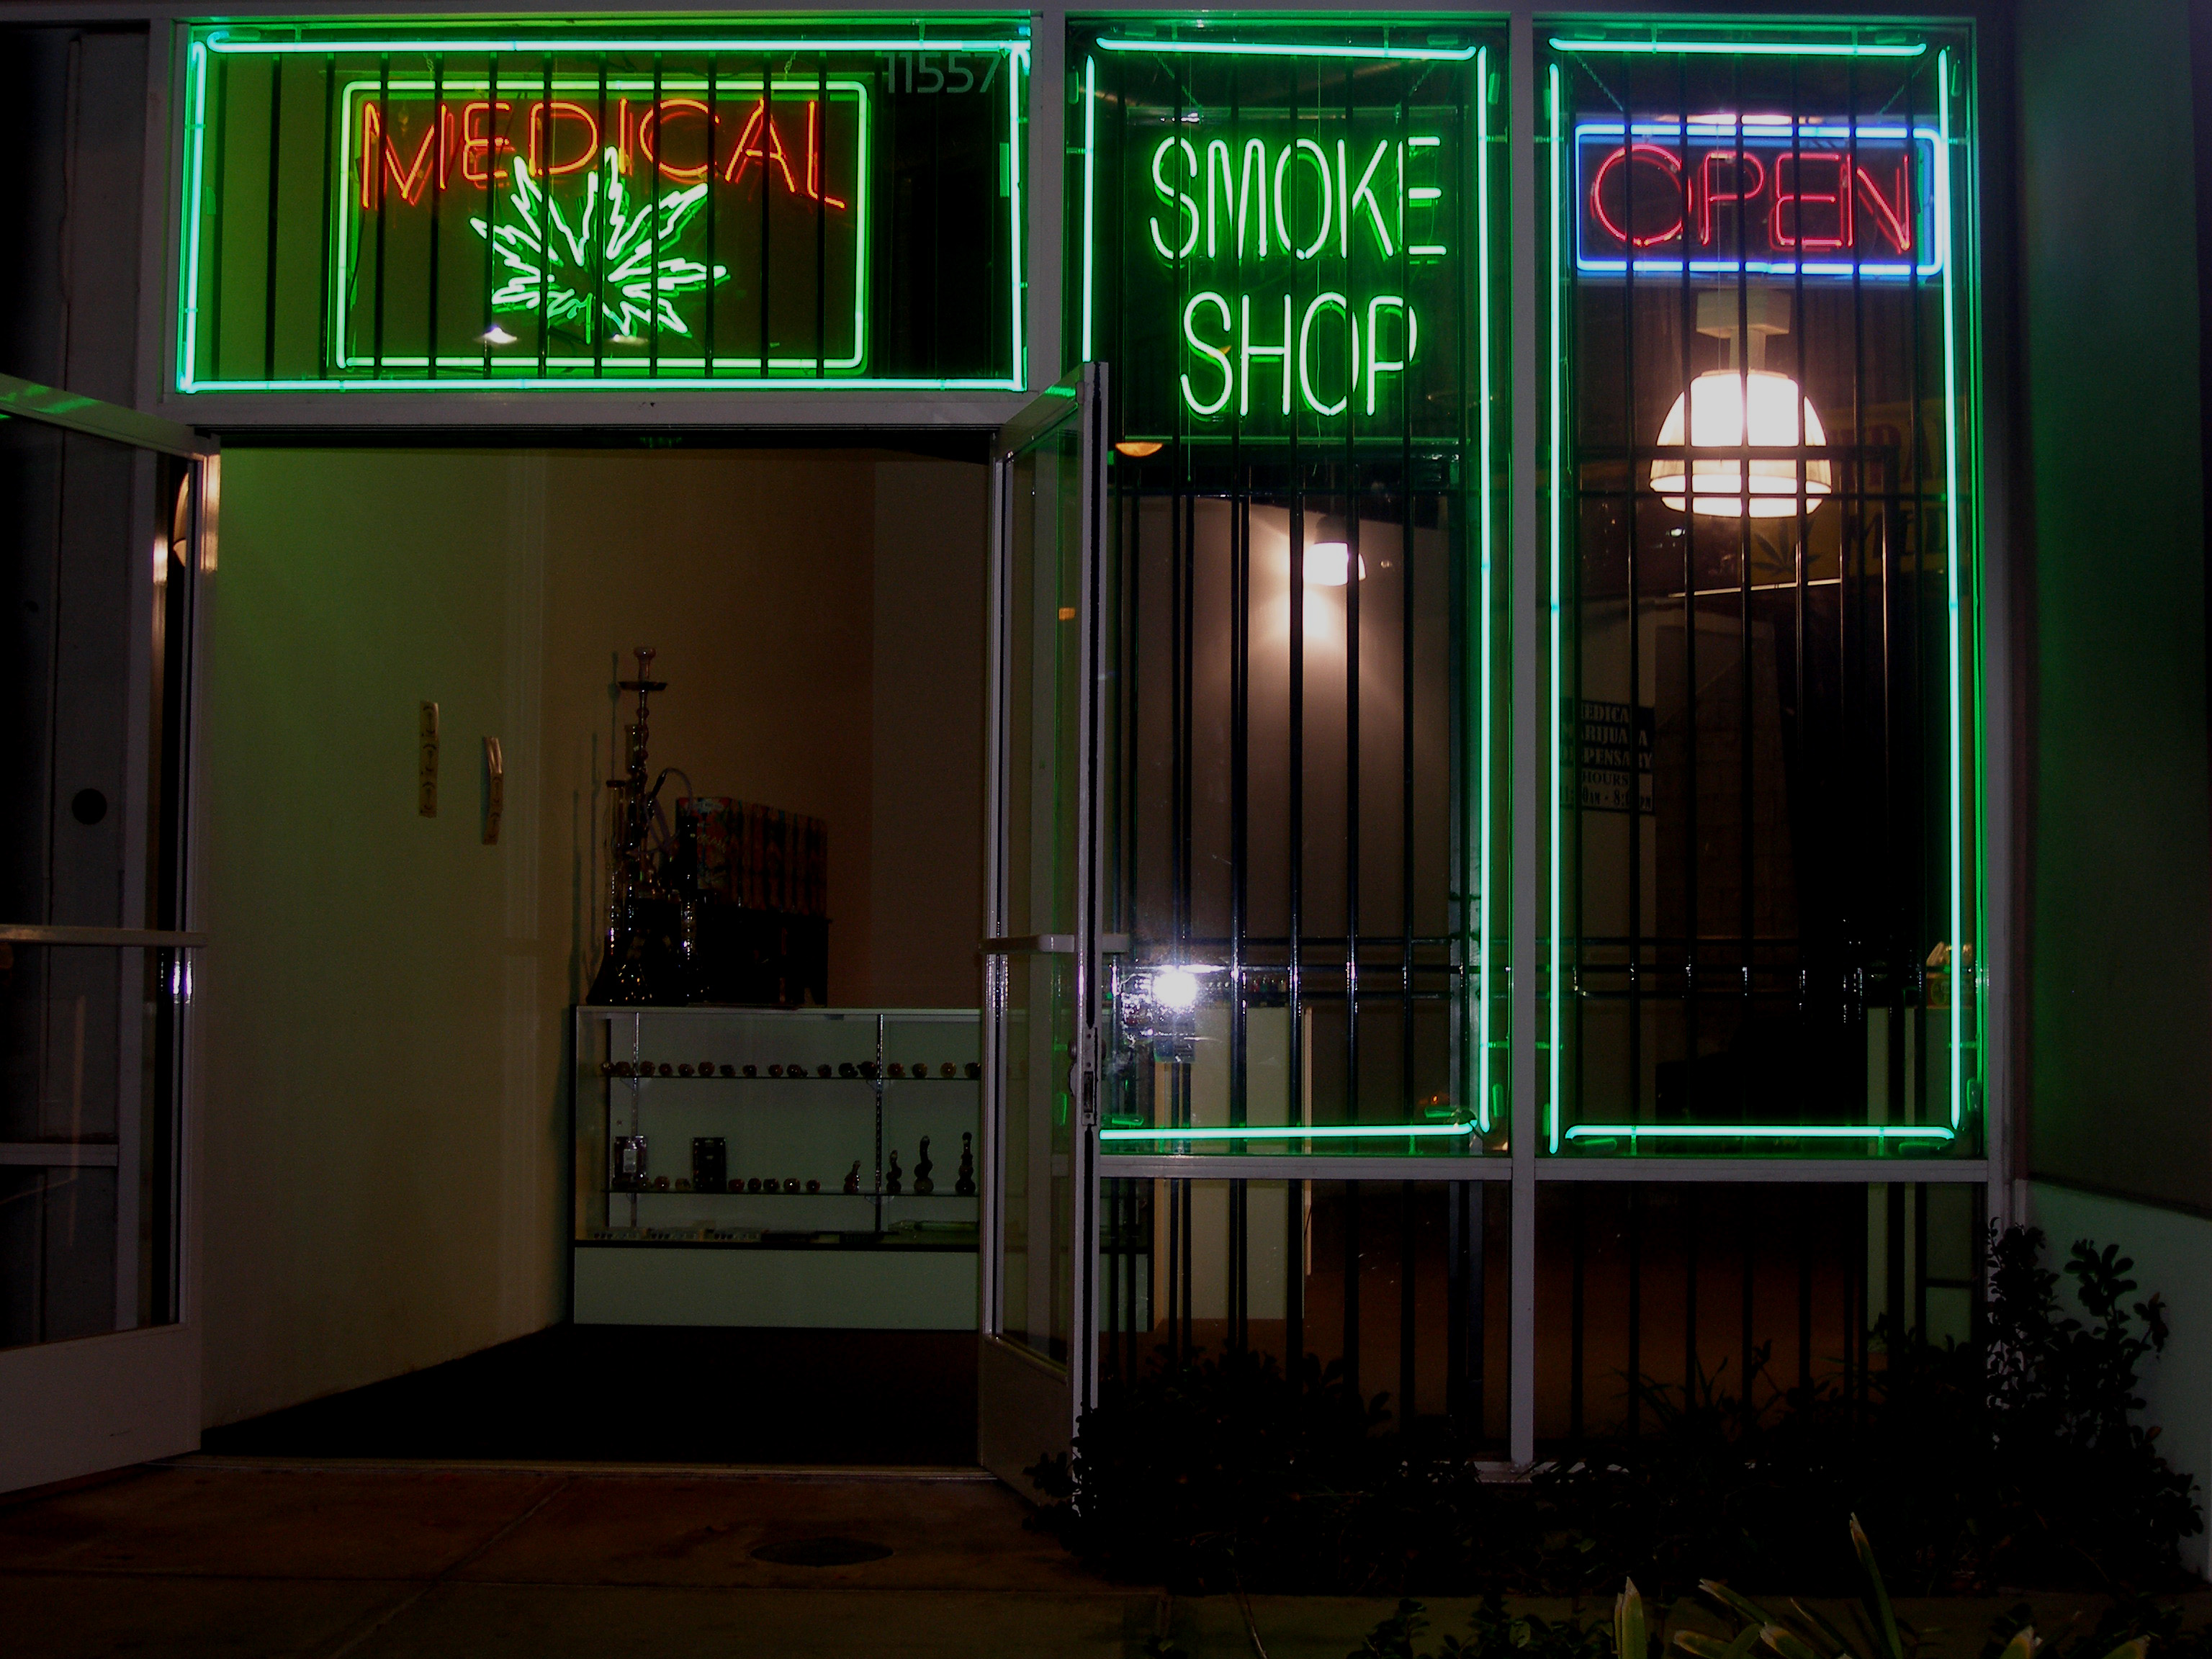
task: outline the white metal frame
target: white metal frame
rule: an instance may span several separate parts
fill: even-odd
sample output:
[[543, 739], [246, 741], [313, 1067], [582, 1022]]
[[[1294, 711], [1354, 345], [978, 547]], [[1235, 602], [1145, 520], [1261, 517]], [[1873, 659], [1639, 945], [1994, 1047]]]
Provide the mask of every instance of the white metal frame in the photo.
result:
[[[173, 949], [181, 980], [176, 1012], [177, 1064], [165, 1109], [173, 1113], [175, 1306], [170, 1322], [135, 1327], [138, 1281], [118, 1259], [116, 1328], [112, 1333], [0, 1351], [0, 1418], [10, 1429], [0, 1440], [0, 1492], [44, 1484], [197, 1448], [200, 1427], [202, 1330], [198, 1292], [199, 1061], [193, 1040], [195, 959], [206, 935], [190, 929], [50, 926], [10, 922], [0, 927], [0, 939], [11, 943]], [[220, 464], [215, 446], [198, 433], [171, 422], [0, 374], [0, 414], [184, 459], [194, 470], [191, 634], [170, 646], [186, 653], [181, 921], [197, 915], [199, 811], [192, 762], [201, 738], [198, 678], [216, 544]], [[139, 1152], [127, 1113], [118, 1121], [118, 1146], [106, 1158], [76, 1157], [72, 1162], [134, 1166]], [[52, 1152], [0, 1148], [0, 1163], [51, 1162]], [[118, 1202], [118, 1226], [137, 1232], [135, 1202]]]

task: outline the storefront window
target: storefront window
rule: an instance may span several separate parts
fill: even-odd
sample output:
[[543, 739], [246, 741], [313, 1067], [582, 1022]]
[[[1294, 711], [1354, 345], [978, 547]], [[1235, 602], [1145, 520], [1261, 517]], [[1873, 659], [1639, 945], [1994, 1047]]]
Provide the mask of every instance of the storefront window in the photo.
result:
[[1980, 1092], [1972, 224], [1972, 58], [1964, 33], [1926, 29], [1739, 33], [1573, 24], [1547, 30], [1540, 161], [1550, 261], [1547, 298], [1550, 697], [1558, 716], [1547, 793], [1546, 1145], [1552, 1153], [1978, 1155]]
[[185, 183], [177, 375], [180, 391], [655, 386], [1018, 389], [1024, 382], [1022, 163], [1028, 55], [1024, 22], [962, 17], [939, 26], [750, 23], [741, 27], [518, 24], [487, 39], [480, 27], [226, 25], [193, 32], [185, 70]]
[[1503, 270], [1504, 33], [1423, 19], [1289, 26], [1152, 19], [1082, 22], [1073, 27], [1067, 353], [1110, 365], [1115, 446], [1105, 592], [1112, 690], [1108, 866], [1115, 1022], [1103, 1145], [1110, 1154], [1462, 1157], [1504, 1144], [1505, 708], [1494, 695], [1507, 618], [1495, 378], [1504, 337], [1491, 283]]

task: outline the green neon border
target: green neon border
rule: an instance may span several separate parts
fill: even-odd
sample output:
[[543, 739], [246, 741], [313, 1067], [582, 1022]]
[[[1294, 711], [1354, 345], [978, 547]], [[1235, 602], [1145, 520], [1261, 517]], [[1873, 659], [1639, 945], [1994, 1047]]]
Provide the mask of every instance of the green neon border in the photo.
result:
[[[1946, 428], [1945, 501], [1948, 744], [1947, 759], [1949, 981], [1948, 1125], [1843, 1126], [1560, 1124], [1564, 987], [1562, 750], [1556, 730], [1550, 737], [1549, 948], [1547, 980], [1546, 1148], [1557, 1156], [1566, 1141], [1587, 1139], [1771, 1140], [1954, 1141], [1965, 1133], [1966, 991], [1970, 975], [1978, 991], [1984, 969], [1967, 969], [1963, 961], [1966, 811], [1963, 566], [1971, 551], [1961, 542], [1958, 362], [1960, 345], [1954, 259], [1947, 259], [1941, 277]], [[1550, 449], [1548, 613], [1552, 719], [1564, 706], [1561, 593], [1565, 554], [1560, 460], [1565, 453], [1564, 391], [1567, 236], [1564, 198], [1564, 88], [1557, 62], [1547, 66], [1550, 143]], [[1929, 44], [1669, 39], [1552, 37], [1555, 52], [1909, 58], [1925, 56]], [[1944, 166], [1936, 179], [1946, 235], [1954, 239], [1952, 48], [1936, 52], [1938, 126]], [[1978, 1018], [1984, 999], [1976, 994]]]
[[[1480, 666], [1477, 674], [1480, 759], [1479, 850], [1474, 899], [1476, 1054], [1474, 1121], [1456, 1127], [1358, 1125], [1302, 1128], [1290, 1139], [1356, 1139], [1486, 1134], [1492, 1130], [1493, 945], [1492, 891], [1495, 767], [1493, 605], [1496, 501], [1492, 380], [1492, 273], [1488, 45], [1452, 49], [1383, 46], [1339, 47], [1281, 42], [1201, 41], [1101, 35], [1093, 48], [1124, 53], [1474, 63], [1476, 79], [1474, 149], [1477, 212], [1478, 497]], [[1097, 59], [1086, 52], [1082, 75], [1080, 294], [1078, 334], [1081, 361], [1091, 360], [1095, 338]], [[1282, 1139], [1286, 1136], [1186, 1129], [1172, 1132], [1105, 1128], [1101, 1141]]]
[[[495, 38], [394, 37], [266, 40], [237, 38], [221, 27], [192, 35], [186, 61], [183, 226], [174, 380], [179, 392], [317, 392], [707, 390], [781, 392], [803, 391], [1022, 391], [1026, 386], [1023, 98], [1030, 65], [1030, 46], [1026, 39], [906, 36], [686, 38], [518, 34]], [[205, 172], [208, 64], [211, 55], [262, 56], [403, 52], [486, 53], [601, 51], [772, 52], [785, 50], [866, 53], [918, 51], [1001, 54], [1007, 61], [1010, 249], [1010, 372], [1004, 376], [939, 377], [789, 375], [760, 374], [757, 359], [726, 359], [738, 372], [727, 375], [508, 375], [401, 378], [350, 375], [342, 367], [324, 376], [201, 380], [196, 372]], [[868, 275], [866, 224], [860, 224], [855, 283], [864, 295]], [[456, 368], [483, 368], [480, 354], [457, 362]], [[342, 284], [333, 282], [333, 306], [342, 305]], [[350, 153], [350, 121], [340, 153]], [[343, 354], [343, 332], [332, 335]]]
[[1170, 1127], [1105, 1127], [1097, 1132], [1103, 1142], [1222, 1141], [1466, 1138], [1478, 1133], [1475, 1123], [1460, 1121], [1395, 1124], [1190, 1126]]
[[[347, 342], [349, 227], [356, 217], [351, 193], [356, 163], [356, 93], [377, 91], [383, 83], [371, 77], [345, 81], [337, 102], [344, 135], [337, 150], [333, 188], [348, 203], [348, 210], [338, 215], [330, 273], [332, 312], [328, 323], [337, 351], [332, 374], [354, 374], [372, 366], [374, 359], [356, 359]], [[854, 349], [851, 356], [830, 359], [823, 364], [823, 377], [836, 371], [841, 384], [866, 362], [868, 344], [867, 287], [868, 283], [871, 135], [868, 94], [865, 82], [848, 77], [830, 77], [825, 89], [851, 93], [860, 110], [859, 183], [855, 192]], [[715, 94], [758, 93], [762, 77], [757, 74], [716, 77]], [[706, 76], [662, 76], [661, 90], [681, 96], [707, 92]], [[438, 356], [438, 368], [480, 371], [485, 360], [481, 351]], [[598, 77], [554, 76], [554, 94], [599, 89]], [[628, 74], [607, 78], [608, 92], [651, 90], [652, 76]], [[447, 93], [489, 92], [489, 76], [461, 76], [441, 83]], [[612, 354], [548, 356], [549, 368], [588, 368]], [[389, 91], [429, 94], [440, 86], [428, 78], [411, 76], [391, 80]], [[769, 77], [769, 99], [781, 88], [824, 88], [821, 78]], [[812, 356], [769, 359], [769, 369], [811, 368], [819, 360]], [[759, 357], [716, 356], [717, 364], [760, 374]], [[704, 367], [705, 356], [663, 354], [657, 360], [664, 365]], [[429, 368], [427, 356], [387, 356], [381, 362], [401, 368]], [[624, 347], [623, 358], [645, 357], [647, 349]], [[544, 87], [543, 77], [516, 88], [518, 92]], [[566, 384], [584, 376], [544, 376]], [[495, 385], [514, 378], [493, 375]]]

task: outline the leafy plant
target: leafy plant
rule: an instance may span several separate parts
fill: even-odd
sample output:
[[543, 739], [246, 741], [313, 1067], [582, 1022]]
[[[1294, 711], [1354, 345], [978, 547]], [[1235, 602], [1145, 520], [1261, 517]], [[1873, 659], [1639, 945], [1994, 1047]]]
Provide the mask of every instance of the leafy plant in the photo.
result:
[[[1470, 1640], [1445, 1636], [1433, 1659], [1654, 1659], [1652, 1638], [1641, 1596], [1632, 1580], [1617, 1597], [1611, 1625], [1570, 1620], [1553, 1622], [1532, 1613], [1509, 1612], [1499, 1593], [1491, 1591], [1470, 1617]], [[1395, 1613], [1379, 1623], [1346, 1659], [1431, 1659], [1416, 1651], [1415, 1644], [1429, 1626], [1422, 1602], [1401, 1599]]]
[[[2168, 1340], [2162, 1304], [2137, 1295], [2131, 1262], [2116, 1249], [2076, 1243], [2061, 1270], [2043, 1266], [2041, 1234], [2018, 1228], [1992, 1238], [1983, 1345], [1935, 1346], [1888, 1328], [1879, 1333], [1884, 1363], [1846, 1389], [1831, 1383], [1785, 1390], [1768, 1378], [1762, 1353], [1731, 1394], [1713, 1377], [1688, 1390], [1643, 1384], [1647, 1434], [1590, 1443], [1513, 1486], [1481, 1480], [1474, 1447], [1431, 1426], [1394, 1427], [1385, 1396], [1365, 1397], [1310, 1356], [1288, 1367], [1247, 1352], [1190, 1362], [1164, 1353], [1085, 1417], [1073, 1455], [1031, 1471], [1057, 1501], [1042, 1522], [1098, 1569], [1181, 1589], [1433, 1595], [1507, 1590], [1581, 1594], [1632, 1576], [1666, 1596], [1687, 1592], [1701, 1580], [1788, 1587], [1802, 1595], [1851, 1594], [1856, 1571], [1832, 1540], [1852, 1516], [1886, 1541], [1894, 1580], [1917, 1594], [1975, 1590], [2005, 1583], [2122, 1591], [2185, 1583], [2177, 1543], [2200, 1528], [2189, 1479], [2171, 1468], [2139, 1423], [2141, 1372]], [[2084, 1319], [2061, 1306], [2058, 1286], [2069, 1279]]]

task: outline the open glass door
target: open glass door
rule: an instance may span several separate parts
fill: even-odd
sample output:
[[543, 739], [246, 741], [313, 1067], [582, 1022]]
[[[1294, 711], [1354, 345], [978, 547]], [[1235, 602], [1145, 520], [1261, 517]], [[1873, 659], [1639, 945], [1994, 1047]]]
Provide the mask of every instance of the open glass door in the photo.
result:
[[1097, 775], [1099, 725], [1097, 603], [1103, 483], [1103, 368], [1089, 364], [1055, 386], [1000, 431], [994, 449], [988, 792], [992, 828], [986, 950], [982, 1332], [979, 1360], [979, 1444], [982, 1463], [1021, 1490], [1038, 1459], [1068, 1449], [1076, 1419], [1096, 1388], [1089, 1220], [1095, 1198]]
[[190, 1297], [185, 1048], [191, 975], [186, 841], [195, 591], [212, 546], [215, 459], [186, 428], [0, 375], [0, 569], [9, 629], [0, 660], [0, 1492], [21, 1489], [196, 1448], [199, 1431], [200, 1340]]

